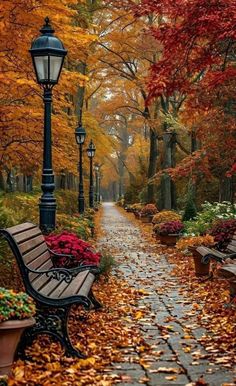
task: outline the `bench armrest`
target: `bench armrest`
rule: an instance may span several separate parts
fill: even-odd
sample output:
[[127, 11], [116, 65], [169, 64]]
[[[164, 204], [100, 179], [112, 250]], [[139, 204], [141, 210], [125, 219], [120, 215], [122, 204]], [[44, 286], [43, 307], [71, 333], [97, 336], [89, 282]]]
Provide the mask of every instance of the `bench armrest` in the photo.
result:
[[73, 279], [74, 275], [72, 271], [71, 273], [71, 270], [64, 268], [54, 268], [47, 270], [34, 270], [28, 267], [26, 267], [27, 271], [27, 274], [32, 273], [39, 274], [37, 275], [46, 274], [46, 276], [51, 277], [59, 281], [60, 280], [65, 280], [66, 283], [70, 283]]
[[69, 254], [59, 253], [56, 252], [50, 249], [48, 249], [51, 255], [52, 254], [53, 256], [62, 257], [67, 257], [71, 259], [74, 259], [74, 256]]
[[208, 264], [210, 261], [210, 259], [213, 259], [217, 261], [217, 262], [224, 263], [224, 258], [217, 256], [212, 253], [209, 253], [203, 256], [202, 257], [201, 262], [204, 264]]
[[236, 258], [236, 253], [229, 254], [225, 255], [224, 259], [223, 257], [221, 257], [217, 256], [212, 253], [210, 253], [206, 254], [206, 255], [202, 257], [202, 263], [206, 264], [211, 260], [209, 259], [213, 259], [223, 264], [225, 261], [225, 260], [229, 258], [232, 259]]

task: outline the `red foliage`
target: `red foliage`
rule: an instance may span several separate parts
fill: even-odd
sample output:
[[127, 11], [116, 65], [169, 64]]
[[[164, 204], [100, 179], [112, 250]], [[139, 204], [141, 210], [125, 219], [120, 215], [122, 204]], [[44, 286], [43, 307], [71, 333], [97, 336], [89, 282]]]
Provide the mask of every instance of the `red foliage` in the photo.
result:
[[160, 224], [159, 231], [160, 234], [163, 235], [174, 234], [178, 234], [183, 230], [184, 226], [184, 224], [180, 221], [172, 221], [168, 222]]
[[[82, 264], [98, 265], [100, 261], [100, 254], [93, 252], [92, 248], [90, 244], [78, 238], [76, 234], [65, 231], [59, 234], [52, 234], [45, 237], [47, 243], [50, 249], [57, 253], [62, 254], [67, 254], [75, 256], [75, 260], [71, 263], [70, 267], [78, 266], [78, 264], [84, 263]], [[65, 265], [65, 264], [68, 259], [64, 257], [59, 257], [56, 264], [61, 267]]]
[[207, 232], [212, 235], [217, 243], [218, 245], [217, 244], [218, 249], [223, 250], [223, 251], [226, 249], [227, 245], [231, 240], [233, 236], [236, 231], [236, 219], [230, 219], [226, 220], [220, 220], [214, 225], [212, 229]]

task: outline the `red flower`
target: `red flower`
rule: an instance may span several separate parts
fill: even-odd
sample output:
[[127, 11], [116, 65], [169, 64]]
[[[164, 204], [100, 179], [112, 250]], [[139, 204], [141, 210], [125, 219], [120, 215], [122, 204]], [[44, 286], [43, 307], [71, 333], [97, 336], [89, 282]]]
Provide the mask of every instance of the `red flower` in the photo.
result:
[[[90, 244], [78, 238], [76, 234], [65, 231], [60, 234], [52, 234], [45, 237], [47, 243], [50, 249], [59, 254], [66, 254], [73, 255], [75, 259], [66, 267], [74, 267], [81, 263], [85, 264], [94, 265], [99, 265], [100, 259], [100, 254], [93, 251]], [[56, 263], [56, 265], [61, 267], [65, 265], [67, 259], [63, 257], [59, 257]]]

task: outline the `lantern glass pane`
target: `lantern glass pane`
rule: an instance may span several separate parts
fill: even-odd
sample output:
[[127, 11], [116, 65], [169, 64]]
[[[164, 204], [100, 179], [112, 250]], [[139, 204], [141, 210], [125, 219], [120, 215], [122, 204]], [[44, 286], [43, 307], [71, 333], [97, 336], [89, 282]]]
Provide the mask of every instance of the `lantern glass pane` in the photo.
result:
[[63, 58], [64, 57], [58, 56], [50, 56], [50, 80], [53, 81], [57, 82], [60, 72], [62, 64]]
[[85, 140], [85, 135], [83, 134], [77, 134], [76, 137], [77, 144], [83, 144]]
[[48, 80], [48, 56], [38, 56], [34, 57], [34, 61], [37, 74], [38, 80], [39, 82], [43, 81]]

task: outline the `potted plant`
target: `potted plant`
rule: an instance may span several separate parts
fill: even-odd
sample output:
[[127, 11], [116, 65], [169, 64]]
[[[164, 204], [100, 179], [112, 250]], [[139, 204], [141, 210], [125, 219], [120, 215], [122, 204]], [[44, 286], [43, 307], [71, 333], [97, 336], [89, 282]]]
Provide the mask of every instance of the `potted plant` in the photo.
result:
[[180, 221], [168, 221], [170, 222], [161, 223], [158, 229], [159, 236], [161, 243], [165, 244], [169, 246], [175, 245], [180, 235], [184, 228], [184, 224]]
[[158, 212], [157, 207], [153, 204], [146, 204], [142, 209], [140, 213], [142, 223], [151, 223], [154, 215]]
[[155, 226], [155, 224], [159, 224], [172, 221], [179, 221], [181, 220], [181, 216], [176, 212], [171, 210], [164, 210], [154, 215], [152, 222]]
[[214, 237], [208, 234], [207, 235], [201, 236], [193, 236], [185, 237], [178, 241], [176, 245], [176, 248], [180, 250], [187, 250], [192, 253], [191, 254], [193, 258], [194, 262], [195, 272], [196, 276], [200, 276], [209, 275], [210, 267], [210, 262], [204, 263], [202, 261], [202, 255], [197, 252], [197, 247], [202, 246], [210, 247], [214, 245]]
[[14, 355], [22, 334], [26, 328], [30, 327], [35, 324], [35, 319], [32, 317], [35, 313], [35, 306], [32, 299], [24, 292], [17, 293], [12, 290], [10, 290], [0, 287], [0, 376], [9, 374], [14, 360]]
[[141, 203], [136, 203], [132, 205], [131, 208], [134, 215], [138, 220], [140, 217], [140, 211], [142, 210], [143, 206]]

